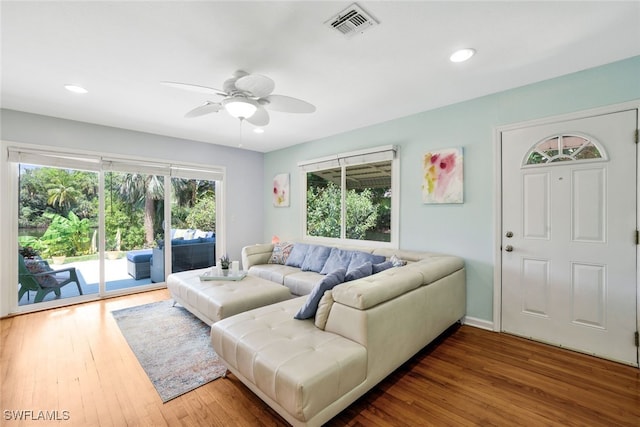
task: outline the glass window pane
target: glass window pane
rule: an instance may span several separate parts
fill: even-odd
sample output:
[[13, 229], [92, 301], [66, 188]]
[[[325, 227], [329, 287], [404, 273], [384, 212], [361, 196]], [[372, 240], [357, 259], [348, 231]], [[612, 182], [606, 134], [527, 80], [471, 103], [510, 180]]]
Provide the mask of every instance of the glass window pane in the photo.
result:
[[595, 159], [602, 158], [601, 154], [597, 147], [591, 143], [589, 143], [575, 155], [575, 158], [579, 160], [590, 159]]
[[178, 272], [209, 267], [216, 264], [216, 206], [215, 181], [178, 178], [172, 178], [171, 233], [166, 240], [171, 242], [172, 258], [172, 265], [171, 272]]
[[105, 172], [105, 280], [106, 290], [110, 291], [150, 284], [152, 282], [151, 271], [153, 253], [154, 249], [163, 238], [162, 226], [164, 218], [163, 204], [164, 200], [164, 177], [138, 173], [116, 172]]
[[19, 164], [18, 237], [19, 248], [18, 305], [39, 303], [61, 298], [70, 298], [98, 292], [99, 271], [96, 238], [98, 223], [98, 173], [80, 170], [48, 167], [39, 165]]
[[341, 238], [341, 168], [323, 170], [307, 173], [307, 189], [306, 193], [307, 205], [307, 235], [318, 237], [322, 237]]
[[390, 242], [391, 210], [391, 161], [382, 162], [363, 164], [346, 168], [346, 238], [351, 239]]
[[594, 159], [599, 159], [604, 158], [594, 143], [583, 137], [575, 135], [563, 135], [549, 138], [537, 144], [527, 155], [525, 165], [530, 165]]

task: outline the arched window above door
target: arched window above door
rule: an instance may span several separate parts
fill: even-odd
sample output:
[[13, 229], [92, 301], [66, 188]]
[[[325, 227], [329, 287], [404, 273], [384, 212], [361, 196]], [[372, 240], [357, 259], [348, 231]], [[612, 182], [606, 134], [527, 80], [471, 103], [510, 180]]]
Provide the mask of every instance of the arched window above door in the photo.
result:
[[572, 161], [603, 161], [607, 160], [607, 155], [601, 145], [586, 136], [574, 134], [563, 134], [561, 135], [554, 135], [544, 139], [533, 146], [526, 155], [523, 160], [523, 166], [531, 166]]

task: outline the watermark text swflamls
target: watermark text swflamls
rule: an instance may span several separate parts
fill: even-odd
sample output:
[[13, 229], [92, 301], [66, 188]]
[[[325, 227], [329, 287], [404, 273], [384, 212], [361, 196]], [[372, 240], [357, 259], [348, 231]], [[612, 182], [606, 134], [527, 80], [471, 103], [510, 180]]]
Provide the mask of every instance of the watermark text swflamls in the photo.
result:
[[66, 421], [70, 419], [70, 411], [66, 410], [3, 410], [3, 417], [5, 421]]

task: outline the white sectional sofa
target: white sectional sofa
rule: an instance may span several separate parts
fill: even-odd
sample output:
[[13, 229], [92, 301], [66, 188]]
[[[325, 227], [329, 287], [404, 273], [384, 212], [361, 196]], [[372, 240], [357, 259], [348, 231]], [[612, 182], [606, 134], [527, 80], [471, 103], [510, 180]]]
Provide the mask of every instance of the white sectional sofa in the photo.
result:
[[[303, 321], [294, 318], [309, 297], [302, 296], [235, 315], [212, 325], [211, 338], [214, 349], [233, 374], [293, 426], [319, 426], [328, 421], [373, 387], [453, 324], [464, 317], [466, 309], [465, 263], [459, 258], [440, 254], [368, 248], [345, 248], [384, 256], [387, 260], [394, 256], [409, 262], [405, 266], [391, 268], [366, 277], [339, 284], [324, 294], [315, 317]], [[295, 294], [308, 293], [324, 276], [319, 273], [285, 265], [267, 263], [272, 256], [273, 245], [256, 245], [244, 248], [242, 252], [243, 266], [249, 273], [287, 286]]]

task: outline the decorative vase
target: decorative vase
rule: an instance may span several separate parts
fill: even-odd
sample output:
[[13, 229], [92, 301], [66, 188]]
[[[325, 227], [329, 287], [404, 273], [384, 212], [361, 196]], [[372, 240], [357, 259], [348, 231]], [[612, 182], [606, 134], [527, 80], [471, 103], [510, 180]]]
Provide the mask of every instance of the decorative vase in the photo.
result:
[[222, 275], [224, 276], [228, 276], [229, 271], [228, 267], [227, 269], [222, 269], [221, 272], [222, 270]]

